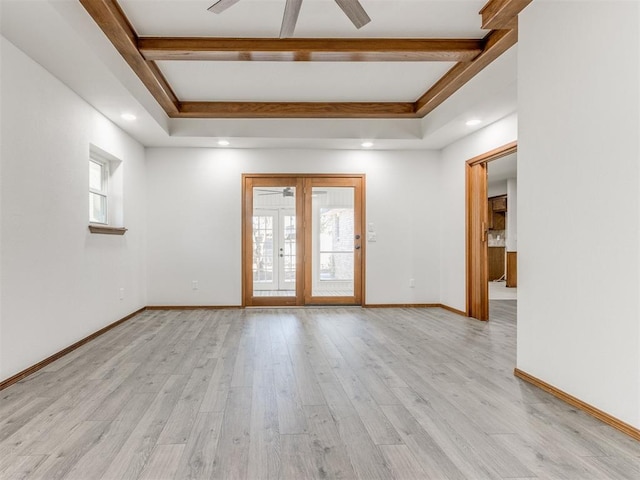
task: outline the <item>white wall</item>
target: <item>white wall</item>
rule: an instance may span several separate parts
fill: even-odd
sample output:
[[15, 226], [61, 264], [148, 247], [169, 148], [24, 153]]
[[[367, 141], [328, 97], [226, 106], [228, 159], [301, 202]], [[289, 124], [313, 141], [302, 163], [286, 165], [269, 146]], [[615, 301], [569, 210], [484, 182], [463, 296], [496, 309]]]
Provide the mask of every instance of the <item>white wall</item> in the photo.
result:
[[494, 183], [489, 183], [487, 186], [487, 194], [488, 198], [499, 196], [507, 194], [507, 180]]
[[518, 156], [519, 222], [518, 368], [636, 427], [640, 427], [640, 146], [640, 3], [621, 1], [534, 2], [521, 14], [519, 34], [519, 149]]
[[[144, 151], [142, 147], [99, 114], [70, 90], [2, 37], [1, 124], [1, 249], [0, 379], [5, 379], [145, 305], [145, 286]], [[125, 226], [130, 229], [125, 236], [91, 235], [88, 231], [88, 157], [91, 142], [123, 161]], [[125, 288], [124, 300], [119, 299], [119, 288]]]
[[[447, 207], [440, 195], [438, 152], [289, 150], [180, 149], [147, 149], [148, 215], [148, 281], [149, 305], [241, 305], [241, 173], [365, 173], [367, 198], [366, 212], [367, 222], [376, 223], [377, 243], [367, 243], [366, 303], [439, 303], [439, 286], [440, 210]], [[199, 281], [199, 290], [191, 290], [192, 280]], [[415, 278], [415, 288], [409, 288], [409, 278]]]
[[466, 267], [465, 263], [466, 251], [465, 168], [466, 161], [474, 157], [517, 140], [517, 116], [513, 114], [449, 145], [443, 150], [440, 166], [441, 199], [445, 207], [441, 209], [441, 252], [440, 256], [441, 266], [441, 303], [463, 311], [466, 309]]

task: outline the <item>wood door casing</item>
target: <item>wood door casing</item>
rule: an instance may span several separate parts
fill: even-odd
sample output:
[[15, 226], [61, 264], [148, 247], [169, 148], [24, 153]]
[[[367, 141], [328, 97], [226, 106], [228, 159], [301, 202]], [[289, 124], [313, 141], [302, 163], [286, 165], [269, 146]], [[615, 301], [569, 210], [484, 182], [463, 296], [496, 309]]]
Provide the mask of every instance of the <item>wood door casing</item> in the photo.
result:
[[487, 163], [517, 152], [517, 142], [514, 141], [473, 158], [467, 161], [465, 173], [466, 179], [466, 285], [466, 313], [470, 317], [485, 321], [489, 319], [488, 268], [488, 249], [487, 234], [489, 222], [489, 204], [487, 196]]
[[467, 238], [468, 252], [467, 265], [467, 277], [478, 281], [467, 282], [467, 312], [469, 316], [485, 321], [489, 319], [488, 290], [487, 244], [488, 215], [487, 190], [487, 170], [485, 162], [473, 165], [466, 165], [467, 182]]
[[[365, 215], [365, 174], [242, 174], [242, 294], [243, 306], [302, 306], [307, 304], [362, 305], [365, 300], [364, 292], [365, 286], [365, 253], [366, 243], [364, 223]], [[315, 186], [350, 186], [355, 188], [354, 227], [360, 237], [360, 249], [356, 250], [356, 266], [354, 270], [354, 297], [312, 297], [311, 292], [311, 278], [307, 272], [311, 270], [305, 263], [305, 255], [311, 256], [311, 188]], [[299, 240], [296, 244], [296, 295], [289, 297], [262, 297], [253, 295], [253, 241], [252, 237], [253, 221], [253, 191], [255, 187], [277, 187], [296, 186], [296, 236]], [[310, 185], [309, 191], [305, 193], [305, 185]]]
[[[253, 294], [253, 216], [254, 202], [253, 196], [255, 187], [283, 187], [292, 186], [296, 188], [296, 213], [303, 210], [303, 184], [302, 179], [292, 176], [256, 176], [244, 175], [243, 179], [242, 234], [242, 263], [243, 267], [242, 282], [243, 306], [295, 306], [303, 304], [303, 285], [301, 277], [298, 273], [302, 268], [303, 242], [298, 241], [296, 245], [296, 296], [284, 297], [258, 297]], [[296, 228], [296, 238], [303, 238], [302, 226], [297, 221]]]

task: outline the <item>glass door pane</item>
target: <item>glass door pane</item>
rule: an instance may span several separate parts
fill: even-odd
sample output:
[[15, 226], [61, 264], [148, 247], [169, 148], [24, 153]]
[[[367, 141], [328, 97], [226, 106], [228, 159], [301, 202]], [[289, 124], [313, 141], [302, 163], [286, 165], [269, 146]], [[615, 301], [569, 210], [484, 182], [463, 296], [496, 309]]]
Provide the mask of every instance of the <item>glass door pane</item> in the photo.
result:
[[243, 304], [249, 306], [353, 305], [361, 305], [364, 300], [364, 245], [362, 241], [364, 202], [364, 175], [318, 175], [288, 176], [244, 174], [243, 184], [243, 285]]
[[253, 273], [254, 291], [259, 290], [274, 290], [275, 286], [276, 276], [274, 270], [274, 237], [277, 220], [277, 211], [272, 211], [264, 209], [255, 209], [253, 219]]
[[311, 203], [312, 207], [312, 256], [313, 260], [312, 271], [312, 297], [354, 297], [354, 255], [355, 235], [354, 198], [356, 190], [352, 187], [313, 187]]
[[279, 289], [285, 291], [292, 291], [295, 295], [296, 275], [296, 264], [297, 260], [296, 251], [297, 247], [296, 242], [296, 219], [295, 210], [281, 210], [280, 215], [280, 222], [282, 226], [281, 232], [282, 236], [279, 249], [280, 253], [279, 259], [280, 277], [280, 282]]
[[262, 186], [253, 188], [252, 247], [253, 297], [284, 297], [296, 296], [296, 222], [295, 205], [296, 189], [292, 186]]

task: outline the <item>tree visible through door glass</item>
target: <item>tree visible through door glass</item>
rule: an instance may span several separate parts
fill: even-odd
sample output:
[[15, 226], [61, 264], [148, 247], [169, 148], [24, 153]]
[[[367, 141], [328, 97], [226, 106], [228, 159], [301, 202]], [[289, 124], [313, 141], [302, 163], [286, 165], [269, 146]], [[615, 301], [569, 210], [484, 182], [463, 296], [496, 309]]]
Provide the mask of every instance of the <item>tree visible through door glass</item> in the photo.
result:
[[312, 193], [312, 223], [314, 230], [312, 238], [313, 258], [312, 290], [314, 296], [354, 296], [354, 187], [314, 187]]

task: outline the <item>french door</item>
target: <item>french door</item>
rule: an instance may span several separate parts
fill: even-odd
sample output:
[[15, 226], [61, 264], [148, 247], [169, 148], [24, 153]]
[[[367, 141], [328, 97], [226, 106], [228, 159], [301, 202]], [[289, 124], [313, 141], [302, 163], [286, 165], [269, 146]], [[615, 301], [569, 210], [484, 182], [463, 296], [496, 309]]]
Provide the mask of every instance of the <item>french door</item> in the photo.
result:
[[312, 177], [306, 178], [304, 183], [305, 199], [304, 222], [307, 227], [305, 231], [304, 294], [305, 304], [361, 304], [363, 243], [362, 234], [362, 177], [333, 178]]
[[243, 299], [246, 306], [325, 305], [329, 304], [358, 305], [362, 303], [364, 254], [363, 230], [364, 192], [364, 175], [322, 176], [243, 175]]
[[284, 208], [272, 209], [254, 208], [253, 222], [254, 260], [255, 264], [254, 283], [255, 294], [272, 295], [295, 296], [296, 254], [296, 217], [294, 209]]

